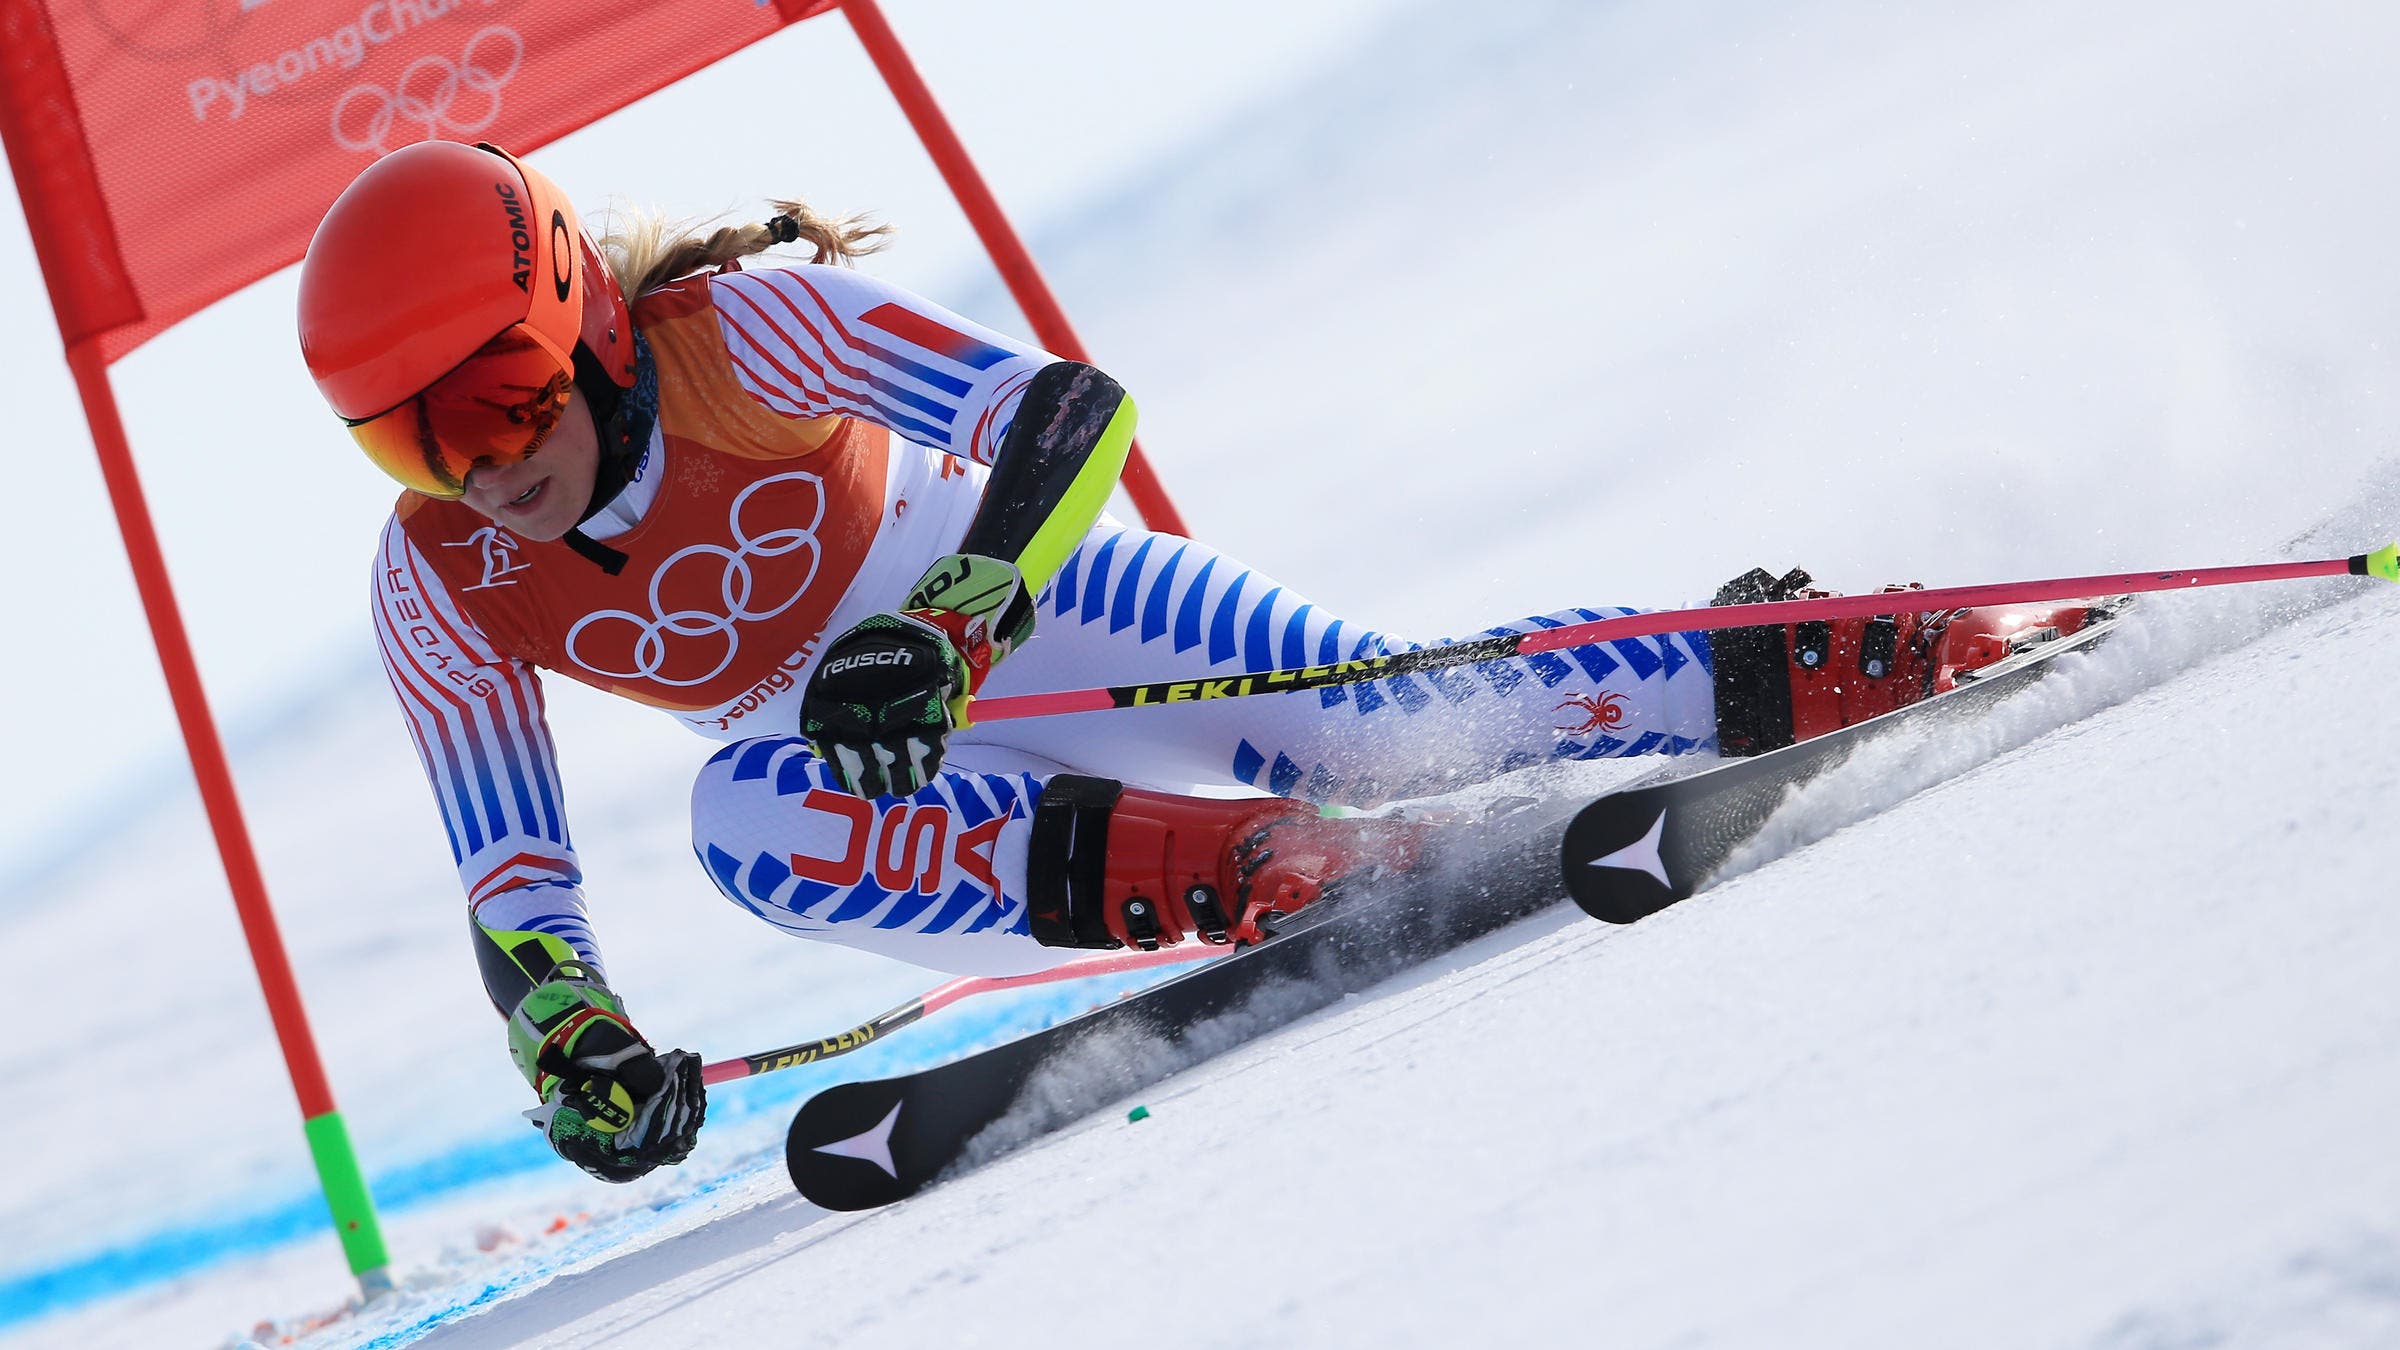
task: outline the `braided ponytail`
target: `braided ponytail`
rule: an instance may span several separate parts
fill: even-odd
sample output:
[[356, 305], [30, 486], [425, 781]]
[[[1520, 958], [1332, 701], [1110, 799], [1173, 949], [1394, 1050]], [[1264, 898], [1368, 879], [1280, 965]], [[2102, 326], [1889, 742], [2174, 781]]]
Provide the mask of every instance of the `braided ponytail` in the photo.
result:
[[599, 243], [627, 297], [635, 298], [679, 278], [784, 245], [805, 241], [814, 250], [809, 262], [844, 264], [887, 247], [893, 228], [862, 215], [828, 216], [799, 200], [773, 200], [774, 215], [762, 223], [712, 228], [709, 221], [671, 221], [655, 212], [623, 207], [609, 212], [609, 226]]

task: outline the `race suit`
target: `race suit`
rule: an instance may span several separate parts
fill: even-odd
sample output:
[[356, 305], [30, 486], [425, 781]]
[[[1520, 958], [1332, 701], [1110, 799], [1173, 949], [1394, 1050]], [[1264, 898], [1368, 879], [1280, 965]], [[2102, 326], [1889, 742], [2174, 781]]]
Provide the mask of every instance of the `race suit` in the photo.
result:
[[[372, 595], [380, 650], [436, 797], [470, 907], [483, 930], [547, 934], [599, 969], [537, 669], [650, 704], [724, 746], [701, 767], [692, 794], [693, 848], [722, 895], [781, 929], [959, 973], [1016, 974], [1078, 955], [1033, 941], [1023, 900], [1032, 811], [1050, 774], [1070, 770], [1173, 791], [1205, 784], [1357, 806], [1437, 792], [1542, 761], [1713, 749], [1714, 713], [1706, 636], [1676, 633], [1307, 692], [1001, 722], [956, 732], [938, 781], [910, 797], [865, 801], [842, 793], [796, 733], [801, 696], [824, 641], [898, 601], [934, 560], [957, 549], [1028, 381], [1055, 358], [850, 269], [799, 265], [694, 277], [641, 297], [635, 319], [659, 366], [660, 423], [632, 484], [582, 529], [626, 558], [615, 575], [567, 546], [519, 539], [458, 502], [404, 496], [382, 538]], [[1129, 527], [1103, 516], [1039, 596], [1036, 636], [991, 673], [984, 696], [1265, 671], [1410, 650], [1415, 645], [1338, 618], [1200, 542]], [[1632, 611], [1584, 609], [1493, 627], [1491, 636]]]

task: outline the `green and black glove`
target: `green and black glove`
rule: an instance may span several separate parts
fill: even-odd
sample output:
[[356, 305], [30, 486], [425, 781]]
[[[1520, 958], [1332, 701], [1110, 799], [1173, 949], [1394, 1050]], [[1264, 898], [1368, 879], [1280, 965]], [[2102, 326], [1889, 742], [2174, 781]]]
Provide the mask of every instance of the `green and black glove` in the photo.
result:
[[689, 1157], [706, 1112], [700, 1058], [683, 1050], [657, 1054], [626, 1019], [621, 1001], [583, 964], [569, 960], [523, 998], [508, 1023], [511, 1055], [543, 1103], [526, 1114], [558, 1154], [602, 1181], [626, 1182]]
[[1018, 568], [1007, 561], [971, 554], [954, 554], [937, 561], [912, 590], [899, 611], [871, 615], [829, 643], [809, 682], [801, 708], [802, 732], [845, 790], [866, 798], [914, 793], [929, 784], [941, 768], [947, 734], [967, 724], [969, 702], [992, 668], [1033, 635], [1035, 605]]

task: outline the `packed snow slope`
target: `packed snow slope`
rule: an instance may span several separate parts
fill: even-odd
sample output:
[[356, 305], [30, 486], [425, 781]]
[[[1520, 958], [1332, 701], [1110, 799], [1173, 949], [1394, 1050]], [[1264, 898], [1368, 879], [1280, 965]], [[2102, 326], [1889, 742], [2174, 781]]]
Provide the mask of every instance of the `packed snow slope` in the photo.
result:
[[[1959, 737], [1898, 745], [1796, 800], [1743, 870], [1697, 901], [1624, 931], [1554, 912], [1095, 1113], [1086, 1123], [886, 1212], [828, 1217], [786, 1196], [777, 1153], [791, 1103], [838, 1074], [901, 1070], [1064, 1012], [1062, 998], [967, 1006], [851, 1060], [720, 1089], [690, 1164], [619, 1189], [544, 1160], [473, 971], [434, 817], [380, 680], [361, 669], [239, 764], [325, 1053], [391, 1226], [403, 1294], [324, 1325], [316, 1346], [1595, 1344], [1634, 1346], [2362, 1346], [2400, 1342], [2400, 931], [2389, 878], [2400, 793], [2400, 592], [2338, 582], [2148, 604], [2120, 638]], [[1340, 60], [1055, 218], [1040, 245], [1094, 347], [1143, 401], [1148, 439], [1198, 531], [1339, 612], [1429, 635], [1570, 604], [1690, 601], [1749, 565], [1803, 563], [1833, 583], [1948, 582], [2357, 551], [2400, 534], [2393, 368], [2400, 192], [2387, 173], [2400, 16], [2375, 6], [1523, 3], [1409, 8]], [[338, 1307], [344, 1280], [310, 1193], [290, 1103], [196, 815], [173, 807], [132, 815], [0, 912], [0, 977], [23, 1161], [0, 1178], [0, 1334], [10, 1346], [211, 1345]], [[924, 975], [775, 937], [717, 900], [689, 860], [680, 799], [705, 748], [657, 720], [564, 690], [552, 702], [602, 939], [644, 1028], [716, 1056], [839, 1029], [931, 983]], [[1506, 790], [1588, 791], [1606, 770], [1516, 779]]]
[[[1612, 931], [1576, 916], [1534, 920], [1470, 953], [1160, 1085], [1136, 1125], [1119, 1102], [1080, 1128], [878, 1215], [824, 1217], [760, 1177], [745, 1208], [676, 1240], [594, 1258], [539, 1292], [427, 1338], [425, 1346], [726, 1345], [769, 1328], [777, 1345], [1358, 1345], [2362, 1347], [2400, 1344], [2400, 1166], [2389, 1131], [2400, 1102], [2400, 925], [2392, 914], [2390, 818], [2400, 799], [2400, 709], [2367, 691], [2400, 678], [2400, 606], [2381, 596], [2323, 610], [1639, 927]], [[2200, 636], [2157, 621], [2003, 715], [2028, 728], [2123, 693]], [[2233, 766], [2215, 738], [2235, 727], [2254, 741]]]

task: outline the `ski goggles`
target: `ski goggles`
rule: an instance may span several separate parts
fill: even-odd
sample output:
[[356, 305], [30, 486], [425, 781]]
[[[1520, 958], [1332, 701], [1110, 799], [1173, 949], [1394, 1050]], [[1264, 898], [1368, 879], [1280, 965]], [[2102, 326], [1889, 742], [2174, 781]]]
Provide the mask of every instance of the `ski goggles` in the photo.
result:
[[555, 428], [575, 387], [573, 359], [523, 321], [504, 331], [428, 387], [389, 410], [364, 419], [342, 419], [375, 465], [410, 491], [437, 498], [456, 499], [464, 496], [468, 472], [479, 466], [514, 464], [536, 451]]

